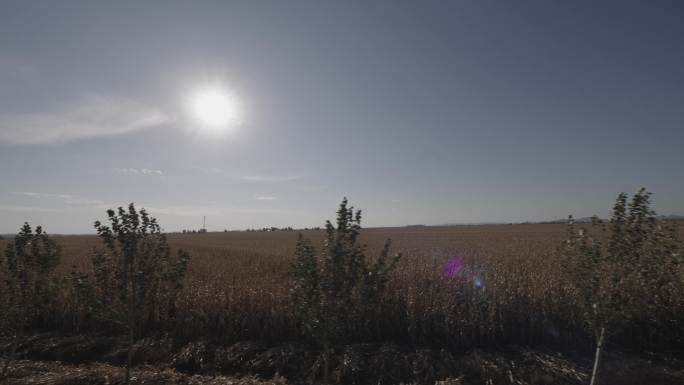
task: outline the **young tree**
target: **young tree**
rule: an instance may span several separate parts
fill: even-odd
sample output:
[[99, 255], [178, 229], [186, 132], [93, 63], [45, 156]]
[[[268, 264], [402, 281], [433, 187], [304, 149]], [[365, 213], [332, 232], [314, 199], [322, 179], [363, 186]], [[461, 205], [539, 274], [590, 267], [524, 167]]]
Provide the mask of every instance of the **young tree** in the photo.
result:
[[5, 280], [4, 294], [0, 311], [0, 333], [8, 335], [12, 338], [11, 346], [3, 364], [0, 368], [0, 380], [6, 377], [10, 362], [14, 357], [17, 349], [24, 337], [27, 327], [37, 322], [42, 322], [49, 314], [49, 308], [54, 298], [58, 285], [53, 275], [54, 270], [60, 262], [61, 249], [39, 225], [34, 232], [29, 224], [25, 223], [16, 236], [6, 247], [4, 258], [0, 258], [0, 262]]
[[95, 227], [104, 247], [95, 251], [92, 257], [94, 272], [93, 277], [85, 276], [77, 277], [76, 284], [79, 295], [91, 309], [96, 317], [123, 327], [128, 331], [128, 348], [126, 372], [126, 383], [129, 383], [134, 341], [144, 332], [146, 325], [162, 317], [163, 313], [169, 309], [182, 285], [189, 257], [187, 253], [179, 251], [176, 258], [172, 258], [167, 240], [155, 218], [150, 217], [144, 209], [137, 212], [132, 202], [127, 210], [119, 206], [118, 211], [107, 210], [110, 227], [95, 221]]
[[400, 254], [388, 261], [390, 243], [388, 239], [377, 261], [372, 263], [365, 257], [365, 245], [360, 244], [358, 239], [361, 228], [361, 212], [347, 207], [346, 197], [338, 208], [336, 226], [327, 221], [325, 231], [325, 240], [320, 254], [300, 233], [296, 248], [293, 269], [294, 280], [291, 295], [295, 308], [304, 325], [305, 330], [321, 345], [324, 351], [324, 382], [329, 384], [329, 355], [335, 344], [345, 337], [351, 325], [363, 321], [377, 308], [382, 297], [389, 274], [399, 260]]
[[571, 216], [568, 227], [569, 236], [565, 243], [564, 266], [571, 278], [569, 287], [583, 312], [586, 323], [595, 334], [597, 347], [591, 381], [592, 385], [596, 380], [602, 349], [607, 337], [637, 318], [646, 308], [648, 313], [653, 314], [664, 308], [670, 307], [668, 301], [672, 301], [679, 281], [682, 245], [678, 239], [676, 228], [672, 225], [658, 221], [655, 213], [650, 207], [651, 194], [642, 188], [633, 197], [628, 205], [628, 194], [622, 193], [618, 195], [609, 224], [604, 224], [595, 217], [592, 224], [593, 231], [589, 232], [584, 229], [575, 229]]

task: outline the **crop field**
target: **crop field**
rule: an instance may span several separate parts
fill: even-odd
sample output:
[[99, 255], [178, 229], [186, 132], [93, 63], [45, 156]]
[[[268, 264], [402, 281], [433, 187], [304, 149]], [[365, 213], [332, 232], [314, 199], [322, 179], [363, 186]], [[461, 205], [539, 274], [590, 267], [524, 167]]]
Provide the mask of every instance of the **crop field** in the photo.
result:
[[[379, 254], [385, 241], [391, 238], [391, 254], [400, 253], [402, 258], [391, 274], [377, 317], [360, 326], [351, 326], [343, 344], [350, 346], [393, 346], [397, 349], [424, 349], [461, 354], [477, 349], [497, 349], [502, 346], [527, 346], [562, 352], [590, 352], [594, 342], [592, 332], [583, 321], [575, 294], [567, 288], [571, 277], [564, 271], [562, 246], [567, 236], [567, 226], [563, 224], [515, 224], [429, 227], [371, 228], [362, 230], [361, 242], [367, 245], [366, 253], [371, 259]], [[300, 233], [320, 249], [324, 238], [324, 230], [263, 232], [168, 233], [170, 248], [186, 250], [191, 257], [181, 291], [175, 301], [173, 313], [150, 324], [143, 334], [156, 339], [169, 339], [176, 350], [199, 343], [214, 346], [231, 346], [258, 341], [259, 346], [283, 346], [295, 342], [305, 351], [316, 351], [316, 344], [306, 334], [291, 301], [292, 269], [297, 238]], [[91, 334], [117, 336], [121, 330], [99, 322], [77, 305], [71, 285], [72, 273], [90, 271], [93, 250], [102, 246], [97, 236], [61, 236], [55, 238], [62, 249], [61, 264], [56, 268], [62, 288], [52, 307], [53, 312], [49, 322], [37, 325], [36, 330], [53, 335]], [[612, 334], [607, 345], [616, 352], [675, 351], [684, 343], [684, 286], [680, 285], [669, 292], [660, 313], [637, 310], [636, 320]], [[634, 287], [635, 292], [647, 300], [650, 295], [664, 295], [660, 288]], [[449, 274], [449, 264], [456, 257], [463, 266], [462, 275]], [[187, 364], [189, 371], [203, 371], [202, 365]], [[74, 358], [75, 363], [90, 360]], [[578, 225], [590, 231], [590, 225]], [[398, 378], [413, 378], [409, 374]], [[316, 362], [314, 353], [310, 362]], [[431, 379], [440, 377], [433, 373]]]
[[[378, 255], [386, 239], [392, 239], [391, 252], [403, 255], [391, 278], [388, 302], [394, 304], [392, 311], [398, 312], [387, 322], [398, 322], [390, 328], [379, 328], [376, 339], [399, 338], [412, 342], [441, 343], [462, 338], [471, 343], [477, 342], [457, 331], [457, 324], [472, 321], [479, 343], [488, 338], [487, 329], [495, 327], [497, 314], [462, 314], [452, 307], [473, 294], [482, 295], [496, 301], [497, 306], [506, 306], [506, 301], [525, 301], [526, 308], [539, 306], [563, 308], [558, 290], [562, 281], [554, 254], [565, 235], [565, 225], [504, 225], [380, 228], [363, 230], [362, 242], [368, 245], [368, 256]], [[248, 338], [282, 339], [295, 337], [298, 333], [289, 304], [290, 274], [298, 231], [277, 231], [273, 232], [237, 232], [194, 234], [169, 234], [169, 241], [172, 247], [186, 250], [191, 256], [185, 285], [179, 299], [177, 322], [192, 324], [193, 328], [179, 327], [187, 332], [209, 334], [205, 336], [191, 335], [186, 338], [218, 337], [228, 342]], [[66, 277], [74, 268], [87, 270], [91, 251], [101, 242], [95, 236], [69, 236], [58, 239], [64, 250], [60, 272]], [[452, 282], [443, 273], [449, 258], [459, 255], [479, 272], [481, 287], [467, 287], [473, 282]], [[323, 232], [308, 230], [301, 233], [316, 245], [322, 244]], [[520, 307], [518, 318], [530, 315]], [[521, 318], [519, 322], [532, 323], [537, 321]], [[529, 329], [522, 331], [527, 337]]]
[[[591, 341], [573, 307], [574, 301], [564, 289], [567, 280], [559, 259], [559, 249], [566, 236], [566, 224], [517, 224], [462, 226], [387, 228], [364, 229], [361, 241], [368, 245], [368, 256], [378, 255], [386, 239], [392, 239], [391, 252], [403, 254], [398, 266], [391, 276], [386, 302], [388, 317], [378, 320], [377, 329], [359, 336], [360, 340], [397, 340], [403, 343], [438, 345], [460, 348], [498, 342], [571, 344], [576, 347]], [[299, 332], [289, 301], [290, 274], [298, 231], [277, 231], [273, 232], [239, 232], [192, 234], [169, 234], [171, 247], [187, 250], [191, 257], [185, 284], [177, 303], [178, 313], [173, 326], [175, 332], [187, 339], [207, 338], [230, 342], [246, 339], [262, 339], [277, 341], [298, 338]], [[60, 268], [65, 277], [73, 269], [88, 269], [90, 252], [100, 243], [95, 236], [67, 236], [59, 239], [64, 255]], [[619, 344], [638, 348], [647, 343], [679, 343], [669, 338], [659, 339], [658, 332], [642, 336], [632, 330], [620, 338]], [[460, 256], [472, 271], [470, 279], [459, 279], [445, 275], [446, 264], [453, 256]], [[323, 232], [308, 230], [301, 233], [316, 245], [322, 244]], [[667, 332], [677, 332], [677, 338], [681, 338], [682, 324], [667, 325]]]

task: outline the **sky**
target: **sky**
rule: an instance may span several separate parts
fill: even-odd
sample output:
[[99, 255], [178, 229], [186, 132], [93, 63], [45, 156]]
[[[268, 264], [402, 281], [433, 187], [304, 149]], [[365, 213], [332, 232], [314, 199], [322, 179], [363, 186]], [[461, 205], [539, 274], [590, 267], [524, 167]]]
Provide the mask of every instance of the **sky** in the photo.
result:
[[[166, 231], [200, 228], [205, 215], [209, 231], [270, 226], [317, 227], [333, 217], [343, 196], [364, 213], [364, 226], [529, 221], [608, 214], [617, 194], [646, 187], [654, 193], [654, 207], [661, 214], [684, 214], [684, 3], [677, 1], [233, 1], [111, 1], [0, 1], [0, 234], [16, 231], [25, 220], [52, 233], [93, 233], [93, 221], [106, 219], [105, 210], [133, 202], [157, 217]], [[242, 110], [240, 121], [223, 130], [208, 129], [188, 112], [193, 92], [204, 87], [218, 87], [235, 96]]]

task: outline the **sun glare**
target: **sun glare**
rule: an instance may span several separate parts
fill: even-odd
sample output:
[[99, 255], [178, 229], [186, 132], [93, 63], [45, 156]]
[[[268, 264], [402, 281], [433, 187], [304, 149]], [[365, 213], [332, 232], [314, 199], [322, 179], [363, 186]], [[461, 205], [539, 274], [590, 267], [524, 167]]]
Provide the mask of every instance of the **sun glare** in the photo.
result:
[[207, 88], [196, 93], [191, 100], [191, 109], [194, 116], [202, 125], [217, 129], [224, 129], [240, 122], [241, 115], [240, 106], [236, 98], [231, 94], [218, 88]]

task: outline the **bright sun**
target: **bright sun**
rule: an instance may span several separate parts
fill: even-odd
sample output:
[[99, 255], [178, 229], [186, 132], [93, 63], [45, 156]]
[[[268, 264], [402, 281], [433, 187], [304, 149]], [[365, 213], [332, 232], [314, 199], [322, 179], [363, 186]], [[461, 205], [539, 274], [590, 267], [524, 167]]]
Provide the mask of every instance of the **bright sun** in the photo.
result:
[[191, 109], [194, 116], [202, 125], [213, 128], [219, 129], [223, 129], [240, 122], [241, 116], [240, 106], [236, 98], [231, 94], [219, 88], [207, 88], [196, 93], [191, 99]]

